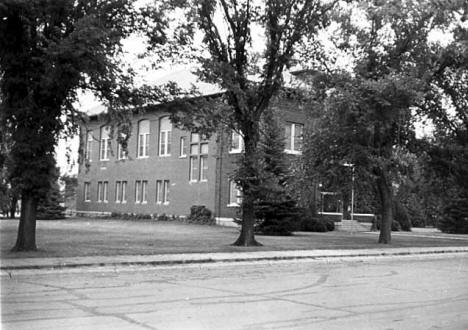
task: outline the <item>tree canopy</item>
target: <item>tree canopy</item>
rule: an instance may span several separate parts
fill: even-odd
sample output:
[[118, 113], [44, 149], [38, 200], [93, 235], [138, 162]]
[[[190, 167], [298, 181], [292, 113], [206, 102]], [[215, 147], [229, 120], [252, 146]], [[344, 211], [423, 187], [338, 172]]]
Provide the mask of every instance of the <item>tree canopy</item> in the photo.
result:
[[[82, 114], [75, 108], [79, 89], [92, 91], [108, 106], [110, 115], [122, 119], [128, 108], [145, 102], [142, 92], [133, 88], [133, 72], [122, 64], [118, 56], [122, 53], [122, 40], [128, 37], [138, 28], [143, 28], [146, 18], [135, 8], [132, 0], [101, 1], [49, 0], [23, 1], [19, 0], [8, 0], [0, 2], [0, 64], [1, 130], [9, 132], [11, 147], [8, 157], [9, 180], [20, 191], [22, 202], [21, 218], [15, 250], [35, 250], [35, 224], [37, 200], [48, 192], [55, 167], [54, 150], [59, 135], [65, 131], [75, 132]], [[165, 40], [161, 29], [165, 21], [160, 17], [159, 24], [153, 30], [153, 35], [160, 34], [159, 42]], [[152, 18], [158, 17], [154, 11]]]

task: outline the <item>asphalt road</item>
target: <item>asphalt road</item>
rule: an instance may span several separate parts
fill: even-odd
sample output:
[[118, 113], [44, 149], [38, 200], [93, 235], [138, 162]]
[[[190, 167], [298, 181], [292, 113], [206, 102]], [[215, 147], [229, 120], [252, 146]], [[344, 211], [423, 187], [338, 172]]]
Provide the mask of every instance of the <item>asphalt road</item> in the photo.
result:
[[157, 267], [135, 267], [63, 270], [59, 271], [23, 271], [1, 275], [2, 329], [225, 329], [457, 329], [468, 329], [468, 254], [459, 254], [455, 256], [407, 257], [391, 258], [387, 257], [325, 261], [277, 262], [271, 263], [243, 263]]

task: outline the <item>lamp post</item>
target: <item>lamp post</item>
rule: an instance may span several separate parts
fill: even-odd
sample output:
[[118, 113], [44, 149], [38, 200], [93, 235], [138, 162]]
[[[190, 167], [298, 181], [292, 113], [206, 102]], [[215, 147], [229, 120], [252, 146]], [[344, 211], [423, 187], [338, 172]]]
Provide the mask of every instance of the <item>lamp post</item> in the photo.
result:
[[354, 164], [348, 163], [344, 163], [343, 166], [350, 167], [352, 168], [352, 183], [351, 200], [351, 220], [354, 220], [354, 185], [355, 179]]

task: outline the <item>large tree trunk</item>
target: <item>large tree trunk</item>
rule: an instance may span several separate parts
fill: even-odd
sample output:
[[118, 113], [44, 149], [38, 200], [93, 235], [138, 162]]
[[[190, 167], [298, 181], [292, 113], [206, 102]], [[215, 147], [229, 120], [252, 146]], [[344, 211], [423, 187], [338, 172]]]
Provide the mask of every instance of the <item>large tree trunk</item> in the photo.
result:
[[255, 196], [258, 177], [257, 151], [258, 137], [258, 132], [254, 127], [245, 125], [248, 126], [243, 129], [245, 151], [240, 170], [240, 185], [243, 192], [242, 211], [242, 224], [239, 238], [232, 244], [236, 246], [260, 246], [261, 244], [255, 240], [254, 230], [255, 220], [255, 209], [254, 205], [256, 196]]
[[36, 243], [36, 223], [37, 201], [31, 194], [22, 194], [21, 212], [19, 225], [17, 239], [15, 246], [12, 249], [12, 251], [33, 251], [37, 250]]
[[382, 210], [381, 208], [382, 216], [380, 227], [379, 243], [386, 244], [391, 244], [391, 230], [393, 219], [393, 213], [392, 209], [393, 205], [393, 193], [391, 183], [385, 170], [381, 169], [378, 171], [377, 184], [378, 189]]
[[9, 212], [10, 214], [10, 218], [14, 219], [15, 217], [16, 212], [17, 208], [18, 198], [15, 196], [11, 198], [10, 203], [10, 207]]

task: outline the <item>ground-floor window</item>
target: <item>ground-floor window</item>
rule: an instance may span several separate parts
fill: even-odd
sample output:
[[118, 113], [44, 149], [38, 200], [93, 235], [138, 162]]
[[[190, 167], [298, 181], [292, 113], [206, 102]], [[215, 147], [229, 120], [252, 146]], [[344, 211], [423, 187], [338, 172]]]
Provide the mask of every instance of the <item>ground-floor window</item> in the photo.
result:
[[169, 180], [157, 180], [156, 183], [156, 202], [159, 204], [168, 204], [169, 202]]
[[115, 188], [115, 201], [116, 203], [120, 203], [121, 201], [121, 181], [116, 181]]
[[141, 182], [142, 181], [139, 180], [135, 181], [135, 203], [141, 203]]
[[127, 181], [122, 181], [121, 184], [121, 199], [122, 203], [126, 203], [127, 201]]
[[87, 202], [91, 201], [90, 194], [90, 182], [85, 182], [84, 185], [84, 201]]
[[233, 181], [229, 181], [229, 202], [228, 206], [240, 206], [240, 205], [242, 202], [242, 193], [240, 189], [237, 184]]
[[108, 181], [104, 181], [103, 184], [103, 202], [107, 203], [108, 201]]
[[145, 180], [143, 181], [142, 182], [142, 190], [141, 194], [142, 198], [142, 203], [147, 203], [147, 181]]
[[103, 190], [102, 185], [102, 181], [98, 181], [97, 188], [97, 202], [102, 202], [103, 197], [102, 194]]

